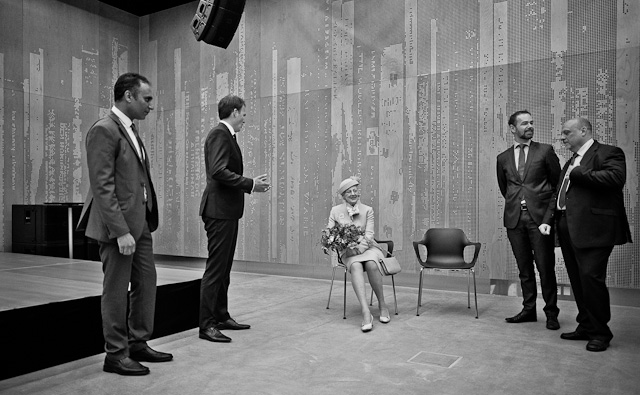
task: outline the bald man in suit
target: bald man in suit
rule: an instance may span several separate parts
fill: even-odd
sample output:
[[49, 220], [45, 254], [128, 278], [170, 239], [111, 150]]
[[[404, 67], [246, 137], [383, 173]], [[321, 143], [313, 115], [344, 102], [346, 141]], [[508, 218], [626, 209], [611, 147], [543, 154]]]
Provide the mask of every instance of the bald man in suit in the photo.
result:
[[135, 73], [127, 73], [120, 76], [114, 86], [115, 104], [108, 115], [96, 122], [89, 130], [86, 140], [87, 159], [90, 187], [78, 227], [86, 230], [85, 235], [98, 241], [104, 276], [101, 308], [106, 354], [103, 371], [125, 375], [146, 375], [150, 370], [139, 362], [164, 362], [172, 360], [172, 355], [151, 349], [147, 344], [153, 332], [156, 290], [156, 270], [154, 260], [151, 234], [158, 226], [158, 209], [155, 192], [150, 177], [149, 160], [133, 120], [143, 120], [152, 109], [152, 94], [149, 82], [145, 77]]
[[611, 317], [609, 295], [606, 283], [608, 259], [614, 247], [631, 241], [631, 234], [624, 205], [623, 188], [626, 181], [626, 162], [624, 153], [620, 148], [594, 141], [591, 123], [585, 118], [574, 118], [563, 124], [561, 141], [574, 155], [564, 166], [558, 188], [550, 203], [541, 230], [547, 233], [554, 218], [560, 245], [578, 310], [576, 320], [578, 325], [575, 331], [561, 334], [561, 338], [567, 340], [588, 340], [586, 350], [595, 352], [606, 351], [613, 336], [608, 324]]
[[539, 229], [559, 178], [560, 170], [559, 160], [551, 145], [534, 142], [532, 138], [534, 134], [533, 119], [528, 111], [524, 110], [513, 113], [509, 120], [509, 127], [514, 137], [514, 145], [502, 153], [497, 158], [497, 178], [501, 193], [505, 199], [504, 222], [509, 240], [517, 263], [523, 298], [523, 308], [521, 312], [504, 320], [510, 323], [535, 322], [537, 318], [536, 308], [537, 290], [534, 262], [539, 272], [543, 298], [545, 302], [546, 328], [552, 330], [559, 330], [557, 299], [557, 286], [555, 272], [554, 240], [552, 236], [542, 234]]

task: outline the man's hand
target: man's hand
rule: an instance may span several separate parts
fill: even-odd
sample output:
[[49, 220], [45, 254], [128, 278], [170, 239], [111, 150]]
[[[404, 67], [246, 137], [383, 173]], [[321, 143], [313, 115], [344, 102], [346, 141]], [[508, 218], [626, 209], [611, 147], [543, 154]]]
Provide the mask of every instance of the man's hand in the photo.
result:
[[117, 238], [117, 242], [119, 247], [119, 252], [124, 255], [130, 255], [135, 252], [135, 247], [136, 243], [133, 237], [130, 233], [124, 235]]
[[551, 227], [549, 224], [541, 224], [538, 228], [541, 234], [544, 235], [550, 235]]
[[263, 175], [258, 176], [253, 179], [254, 183], [254, 192], [265, 192], [269, 190], [270, 189], [270, 185], [267, 181], [267, 174], [263, 174]]

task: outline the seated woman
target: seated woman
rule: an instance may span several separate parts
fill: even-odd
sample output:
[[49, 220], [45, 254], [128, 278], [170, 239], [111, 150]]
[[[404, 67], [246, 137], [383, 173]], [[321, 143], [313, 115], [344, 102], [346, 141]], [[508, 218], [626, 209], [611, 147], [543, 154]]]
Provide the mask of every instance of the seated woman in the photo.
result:
[[372, 207], [362, 204], [360, 198], [359, 179], [352, 177], [341, 182], [337, 192], [344, 199], [345, 203], [335, 206], [331, 210], [327, 227], [331, 228], [337, 223], [348, 224], [352, 223], [365, 230], [365, 236], [361, 243], [354, 249], [346, 249], [340, 252], [340, 259], [350, 273], [353, 287], [361, 307], [363, 316], [362, 331], [367, 332], [373, 328], [373, 317], [369, 309], [365, 292], [364, 272], [367, 272], [370, 283], [377, 298], [380, 313], [379, 321], [387, 324], [390, 320], [390, 314], [384, 299], [382, 281], [382, 277], [376, 262], [384, 256], [374, 239], [374, 215]]

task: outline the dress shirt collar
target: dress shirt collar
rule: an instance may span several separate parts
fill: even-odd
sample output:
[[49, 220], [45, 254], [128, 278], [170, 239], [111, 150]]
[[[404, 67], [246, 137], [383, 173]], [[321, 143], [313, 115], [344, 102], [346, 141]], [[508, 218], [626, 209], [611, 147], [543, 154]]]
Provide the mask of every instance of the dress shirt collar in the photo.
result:
[[132, 121], [131, 119], [115, 106], [114, 105], [111, 109], [111, 110], [120, 120], [125, 127], [127, 129], [131, 129]]
[[232, 136], [235, 136], [236, 133], [233, 127], [227, 122], [223, 120], [219, 121], [226, 126], [229, 130]]
[[588, 150], [593, 144], [594, 142], [593, 138], [591, 138], [584, 144], [580, 148], [576, 153], [578, 156], [583, 157]]
[[119, 119], [125, 128], [125, 130], [134, 145], [139, 158], [140, 158], [142, 162], [145, 158], [145, 154], [143, 149], [141, 148], [139, 143], [132, 128], [133, 123], [131, 119], [127, 116], [114, 105], [111, 110]]
[[528, 141], [524, 143], [514, 142], [514, 146], [513, 144], [514, 149], [519, 149], [519, 146], [523, 144], [528, 147], [530, 147], [531, 141], [532, 140], [528, 140]]

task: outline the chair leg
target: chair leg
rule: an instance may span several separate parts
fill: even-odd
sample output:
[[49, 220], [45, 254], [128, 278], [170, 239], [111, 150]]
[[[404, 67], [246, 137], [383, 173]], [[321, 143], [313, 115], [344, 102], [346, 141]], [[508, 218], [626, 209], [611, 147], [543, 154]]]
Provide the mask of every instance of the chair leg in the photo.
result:
[[370, 302], [370, 306], [372, 306], [374, 293], [372, 288]]
[[470, 270], [468, 270], [468, 307], [470, 310], [470, 274], [471, 276]]
[[395, 311], [395, 315], [398, 315], [397, 299], [396, 294], [395, 283], [394, 279], [394, 275], [392, 275], [391, 278], [392, 278], [392, 282], [394, 297]]
[[422, 286], [423, 282], [423, 268], [421, 268], [420, 273], [419, 288], [418, 301], [417, 306], [416, 315], [419, 316], [419, 308], [421, 305]]
[[338, 266], [334, 266], [332, 272], [332, 277], [330, 289], [327, 306], [326, 309], [329, 309], [329, 307], [332, 291], [335, 275], [335, 271], [337, 267]]
[[475, 271], [473, 269], [472, 271], [473, 272], [474, 290], [475, 303], [476, 311], [476, 319], [478, 319], [479, 313], [478, 315], [477, 298], [476, 281], [475, 275]]
[[343, 319], [346, 319], [346, 290], [347, 274], [347, 270], [345, 267], [344, 276], [344, 284], [343, 303]]

